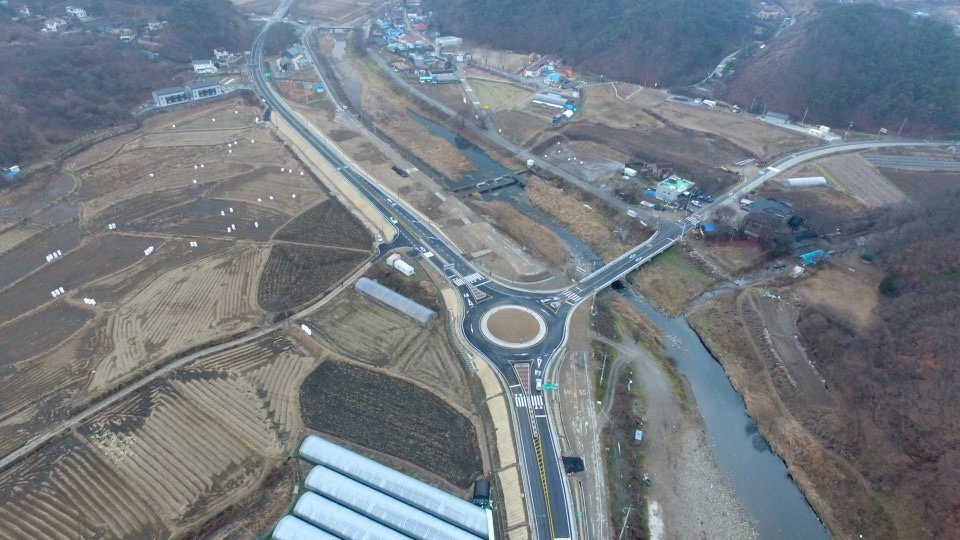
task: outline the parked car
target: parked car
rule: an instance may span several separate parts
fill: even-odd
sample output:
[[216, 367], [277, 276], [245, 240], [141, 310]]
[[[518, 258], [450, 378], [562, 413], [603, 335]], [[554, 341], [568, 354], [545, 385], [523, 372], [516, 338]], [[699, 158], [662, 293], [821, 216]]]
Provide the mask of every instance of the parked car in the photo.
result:
[[392, 165], [392, 170], [402, 177], [408, 177], [409, 173], [405, 170], [401, 168], [396, 165]]

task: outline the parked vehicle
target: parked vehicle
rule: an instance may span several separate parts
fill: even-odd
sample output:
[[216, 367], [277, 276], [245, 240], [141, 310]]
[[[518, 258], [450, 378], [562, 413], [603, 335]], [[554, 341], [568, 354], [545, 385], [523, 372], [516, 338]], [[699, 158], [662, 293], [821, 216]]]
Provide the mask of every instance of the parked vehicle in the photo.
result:
[[405, 170], [393, 164], [392, 169], [392, 170], [402, 177], [408, 177], [409, 173]]

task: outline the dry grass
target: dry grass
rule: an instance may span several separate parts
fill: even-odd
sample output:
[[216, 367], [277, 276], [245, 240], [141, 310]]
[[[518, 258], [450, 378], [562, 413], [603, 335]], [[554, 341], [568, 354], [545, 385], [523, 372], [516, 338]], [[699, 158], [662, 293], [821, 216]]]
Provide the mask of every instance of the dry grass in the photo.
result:
[[676, 247], [663, 253], [631, 275], [631, 279], [636, 286], [662, 310], [674, 316], [680, 314], [689, 302], [697, 298], [715, 282], [713, 278], [703, 272]]
[[732, 114], [729, 109], [719, 107], [712, 109], [666, 101], [650, 109], [676, 126], [702, 132], [713, 133], [764, 159], [785, 154], [798, 149], [816, 145], [821, 140], [795, 131], [776, 127], [745, 114]]
[[499, 82], [483, 79], [471, 78], [469, 81], [481, 104], [488, 107], [491, 112], [511, 109], [517, 105], [525, 98], [531, 95], [530, 89], [523, 88], [504, 82]]
[[563, 226], [605, 260], [611, 261], [632, 247], [622, 243], [613, 234], [611, 224], [600, 214], [574, 198], [567, 195], [562, 189], [554, 187], [544, 181], [534, 179], [528, 183], [526, 191], [532, 203], [551, 218], [555, 222]]
[[584, 101], [579, 114], [574, 121], [580, 120], [590, 122], [602, 123], [610, 127], [620, 129], [637, 129], [641, 131], [662, 127], [662, 123], [631, 102], [626, 101], [618, 96], [612, 84], [591, 86], [584, 91]]
[[809, 305], [818, 305], [827, 306], [831, 311], [843, 314], [862, 331], [873, 322], [875, 312], [880, 300], [878, 281], [868, 278], [861, 273], [852, 272], [842, 266], [822, 265], [798, 283], [794, 290], [800, 302]]
[[507, 203], [499, 201], [479, 205], [480, 209], [492, 217], [497, 228], [520, 245], [530, 250], [540, 259], [555, 267], [562, 267], [568, 261], [568, 252], [559, 237], [550, 229], [526, 216]]

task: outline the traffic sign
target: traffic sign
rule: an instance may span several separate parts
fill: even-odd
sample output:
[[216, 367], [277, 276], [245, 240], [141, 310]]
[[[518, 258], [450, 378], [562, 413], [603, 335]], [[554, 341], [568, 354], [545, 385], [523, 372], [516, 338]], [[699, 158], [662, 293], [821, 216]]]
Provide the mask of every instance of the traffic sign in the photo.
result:
[[550, 384], [543, 384], [542, 386], [543, 390], [556, 390], [557, 388], [557, 384], [553, 383], [548, 383]]
[[271, 72], [264, 72], [264, 77], [271, 77]]

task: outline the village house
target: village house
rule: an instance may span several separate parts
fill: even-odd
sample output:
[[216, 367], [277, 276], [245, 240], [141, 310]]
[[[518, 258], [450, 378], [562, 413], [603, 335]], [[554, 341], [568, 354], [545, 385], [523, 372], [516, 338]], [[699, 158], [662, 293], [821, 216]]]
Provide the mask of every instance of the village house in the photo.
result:
[[65, 9], [67, 13], [75, 17], [82, 19], [87, 17], [86, 11], [82, 8], [70, 6], [67, 6]]
[[50, 18], [45, 21], [44, 25], [43, 32], [57, 32], [65, 28], [67, 24], [65, 20], [61, 18]]
[[219, 61], [224, 61], [229, 57], [230, 53], [223, 47], [215, 48], [213, 52], [216, 60]]

